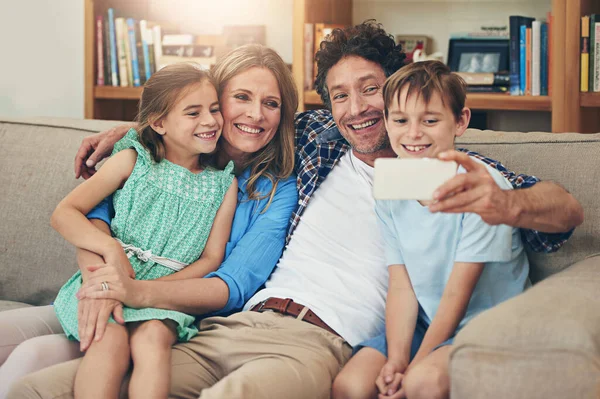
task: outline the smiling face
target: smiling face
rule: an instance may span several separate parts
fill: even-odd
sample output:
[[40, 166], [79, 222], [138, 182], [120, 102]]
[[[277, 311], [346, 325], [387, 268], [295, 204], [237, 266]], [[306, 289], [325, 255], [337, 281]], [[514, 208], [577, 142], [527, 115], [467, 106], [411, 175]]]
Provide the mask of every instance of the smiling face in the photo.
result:
[[368, 163], [389, 150], [389, 143], [386, 132], [383, 115], [384, 105], [382, 93], [382, 88], [386, 78], [384, 71], [380, 65], [357, 56], [348, 56], [337, 63], [328, 72], [326, 82], [330, 97], [333, 117], [341, 134], [350, 144], [359, 157]]
[[209, 153], [215, 150], [217, 141], [220, 136], [223, 123], [223, 119], [220, 112], [218, 99], [215, 87], [206, 79], [201, 82], [193, 85], [185, 89], [185, 93], [169, 113], [162, 119], [152, 124], [153, 129], [162, 136], [165, 147], [166, 158], [171, 162], [178, 163], [200, 154]]
[[454, 138], [463, 134], [467, 127], [470, 119], [470, 112], [469, 108], [464, 108], [458, 120], [447, 106], [442, 102], [442, 98], [438, 92], [433, 93], [428, 103], [415, 92], [408, 95], [408, 84], [400, 89], [400, 96], [394, 95], [388, 110], [388, 116], [385, 121], [391, 145], [395, 153], [402, 158], [435, 158], [439, 153], [454, 148]]
[[223, 135], [223, 148], [234, 159], [257, 152], [268, 144], [273, 138], [278, 130], [281, 118], [281, 95], [277, 81], [273, 73], [267, 69], [258, 67], [252, 67], [230, 79], [225, 86], [221, 98], [222, 111], [224, 120]]

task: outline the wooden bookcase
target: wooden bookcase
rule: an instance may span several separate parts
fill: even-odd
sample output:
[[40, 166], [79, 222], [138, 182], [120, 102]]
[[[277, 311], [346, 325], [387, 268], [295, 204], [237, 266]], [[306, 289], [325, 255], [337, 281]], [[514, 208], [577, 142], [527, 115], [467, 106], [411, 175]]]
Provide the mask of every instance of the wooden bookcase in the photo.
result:
[[[600, 0], [552, 0], [553, 21], [552, 40], [552, 97], [512, 96], [474, 93], [468, 95], [467, 106], [477, 110], [497, 110], [544, 111], [552, 113], [552, 132], [600, 132], [600, 93], [579, 93], [580, 58], [579, 53], [580, 31], [580, 20], [581, 16], [600, 12]], [[110, 6], [130, 14], [134, 18], [155, 20], [162, 22], [159, 16], [152, 15], [152, 0], [139, 0], [124, 2], [117, 0], [85, 0], [85, 117], [91, 119], [131, 120], [135, 114], [142, 88], [96, 86], [95, 33], [95, 14], [104, 13]], [[353, 0], [293, 0], [293, 60], [292, 69], [296, 83], [299, 88], [303, 88], [304, 66], [304, 23], [324, 23], [350, 25], [353, 23]], [[305, 92], [300, 90], [299, 96], [300, 110], [322, 106], [321, 100], [314, 90]]]

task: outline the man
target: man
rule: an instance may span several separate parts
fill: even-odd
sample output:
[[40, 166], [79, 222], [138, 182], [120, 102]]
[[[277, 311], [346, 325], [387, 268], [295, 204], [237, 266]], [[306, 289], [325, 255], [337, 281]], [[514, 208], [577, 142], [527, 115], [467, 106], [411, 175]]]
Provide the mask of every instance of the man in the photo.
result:
[[[171, 397], [199, 398], [329, 398], [333, 378], [351, 355], [351, 346], [383, 331], [387, 273], [371, 193], [374, 159], [393, 156], [384, 126], [382, 88], [386, 78], [403, 65], [404, 55], [391, 37], [379, 25], [369, 21], [352, 28], [334, 31], [331, 40], [322, 44], [318, 55], [317, 89], [329, 109], [302, 113], [297, 116], [297, 164], [299, 204], [293, 215], [288, 238], [292, 237], [278, 265], [263, 289], [248, 301], [242, 312], [226, 317], [207, 318], [200, 323], [200, 334], [188, 343], [176, 345], [173, 350]], [[533, 249], [550, 251], [558, 249], [582, 219], [581, 207], [573, 197], [555, 184], [507, 172], [499, 163], [493, 163], [520, 190], [500, 191], [487, 171], [461, 153], [451, 153], [448, 158], [460, 162], [469, 172], [450, 181], [438, 191], [439, 201], [432, 210], [450, 212], [477, 212], [488, 223], [504, 223], [523, 228], [523, 236]], [[13, 397], [71, 397], [74, 366], [68, 363], [30, 375], [13, 389]]]

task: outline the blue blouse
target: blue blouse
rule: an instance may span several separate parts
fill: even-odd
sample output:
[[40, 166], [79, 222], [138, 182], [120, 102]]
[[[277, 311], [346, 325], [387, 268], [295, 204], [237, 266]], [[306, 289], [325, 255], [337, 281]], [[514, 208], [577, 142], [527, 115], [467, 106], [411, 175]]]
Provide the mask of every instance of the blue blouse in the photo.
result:
[[[269, 197], [258, 200], [249, 200], [246, 185], [251, 170], [247, 169], [238, 177], [238, 202], [233, 222], [229, 241], [226, 246], [224, 261], [217, 271], [208, 274], [204, 278], [219, 277], [229, 286], [229, 299], [224, 308], [212, 314], [222, 316], [241, 310], [248, 299], [264, 284], [279, 260], [283, 250], [291, 214], [297, 205], [298, 197], [295, 175], [279, 182], [273, 199], [267, 211], [263, 212], [269, 200]], [[87, 214], [88, 219], [99, 219], [109, 224], [114, 211], [112, 207], [112, 196], [109, 196]], [[273, 185], [268, 178], [260, 178], [255, 185], [258, 192], [264, 194], [269, 193]]]

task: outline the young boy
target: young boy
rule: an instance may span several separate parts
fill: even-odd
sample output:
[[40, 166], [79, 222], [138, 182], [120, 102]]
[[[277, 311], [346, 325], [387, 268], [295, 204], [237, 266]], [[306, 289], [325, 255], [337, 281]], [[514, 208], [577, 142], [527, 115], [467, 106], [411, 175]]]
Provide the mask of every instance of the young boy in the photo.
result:
[[[355, 347], [356, 356], [349, 361], [334, 383], [334, 397], [366, 397], [394, 398], [449, 397], [448, 360], [453, 337], [472, 317], [523, 291], [528, 285], [528, 263], [518, 230], [505, 225], [492, 226], [487, 224], [476, 214], [453, 214], [431, 213], [426, 204], [415, 201], [377, 201], [376, 209], [386, 247], [386, 262], [390, 273], [386, 309], [386, 332]], [[455, 137], [464, 134], [470, 119], [470, 110], [465, 107], [466, 87], [463, 80], [438, 61], [427, 61], [407, 65], [389, 77], [384, 86], [385, 122], [392, 148], [400, 158], [436, 158], [444, 151], [453, 149]], [[511, 189], [511, 185], [493, 168], [487, 168], [501, 189]], [[465, 173], [461, 166], [456, 173]]]

